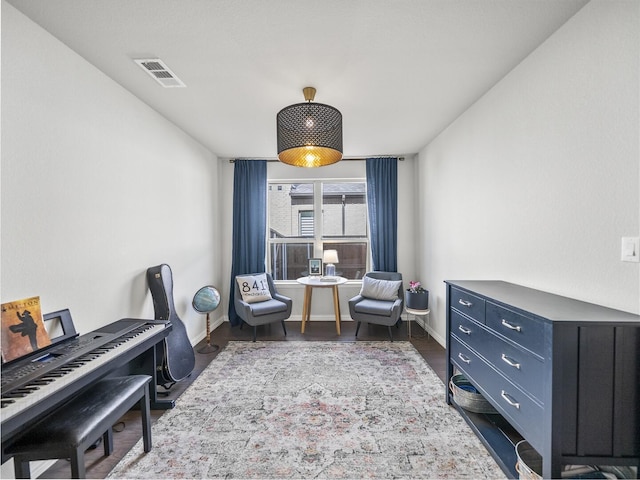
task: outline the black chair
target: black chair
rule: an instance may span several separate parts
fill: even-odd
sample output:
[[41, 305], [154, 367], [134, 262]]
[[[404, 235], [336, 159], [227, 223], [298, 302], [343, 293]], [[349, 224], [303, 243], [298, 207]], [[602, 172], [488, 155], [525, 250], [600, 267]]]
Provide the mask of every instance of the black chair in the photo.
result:
[[[292, 300], [289, 298], [280, 294], [276, 291], [272, 277], [269, 273], [255, 273], [251, 274], [241, 275], [236, 276], [234, 292], [234, 303], [236, 312], [243, 322], [253, 326], [253, 341], [256, 342], [257, 326], [277, 322], [281, 322], [286, 337], [286, 333], [285, 320], [290, 317], [292, 309]], [[258, 277], [263, 275], [266, 277], [268, 290], [268, 294], [271, 298], [262, 299], [258, 301], [250, 302], [244, 300], [237, 280], [248, 277]], [[259, 293], [266, 293], [266, 288]], [[266, 295], [260, 295], [261, 299]]]
[[348, 301], [351, 318], [358, 322], [355, 335], [357, 336], [362, 322], [387, 326], [390, 340], [393, 341], [391, 326], [399, 324], [403, 307], [403, 291], [402, 274], [397, 272], [386, 272], [377, 271], [373, 272], [367, 272], [363, 278], [363, 287], [360, 293]]

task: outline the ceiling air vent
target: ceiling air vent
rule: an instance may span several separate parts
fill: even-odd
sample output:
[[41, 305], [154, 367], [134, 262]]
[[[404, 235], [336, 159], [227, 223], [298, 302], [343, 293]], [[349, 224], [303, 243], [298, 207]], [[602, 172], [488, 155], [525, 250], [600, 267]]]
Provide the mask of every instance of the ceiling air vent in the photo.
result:
[[155, 80], [161, 85], [166, 88], [181, 87], [187, 87], [184, 83], [166, 66], [162, 60], [158, 59], [134, 59], [135, 62]]

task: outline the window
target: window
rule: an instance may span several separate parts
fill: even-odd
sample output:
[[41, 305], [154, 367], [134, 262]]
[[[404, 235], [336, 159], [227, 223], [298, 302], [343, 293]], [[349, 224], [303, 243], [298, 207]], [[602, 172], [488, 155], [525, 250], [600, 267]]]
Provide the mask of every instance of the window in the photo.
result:
[[314, 237], [314, 223], [313, 210], [299, 210], [299, 229], [301, 237]]
[[336, 266], [337, 274], [349, 279], [359, 279], [366, 271], [369, 252], [366, 193], [366, 182], [324, 182], [319, 180], [307, 183], [270, 182], [268, 192], [268, 260], [270, 272], [275, 280], [291, 280], [307, 275], [308, 258], [322, 258], [322, 251], [334, 248], [338, 253], [339, 262]]

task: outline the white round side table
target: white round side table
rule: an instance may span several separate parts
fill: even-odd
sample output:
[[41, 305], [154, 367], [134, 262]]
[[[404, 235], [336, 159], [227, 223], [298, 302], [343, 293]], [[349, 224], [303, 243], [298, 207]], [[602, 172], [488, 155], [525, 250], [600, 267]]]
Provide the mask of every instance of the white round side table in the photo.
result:
[[[414, 318], [418, 316], [426, 316], [425, 322], [426, 326], [429, 326], [428, 320], [430, 312], [430, 309], [421, 310], [409, 308], [405, 307], [405, 311], [409, 314], [414, 316]], [[411, 318], [407, 315], [408, 329], [408, 335], [411, 339]], [[431, 338], [430, 337], [429, 332], [427, 328], [424, 329], [427, 333], [427, 339]]]
[[330, 277], [308, 276], [299, 278], [298, 277], [297, 282], [305, 286], [302, 317], [301, 333], [305, 332], [305, 324], [310, 321], [312, 290], [315, 287], [331, 287], [333, 292], [333, 299], [337, 334], [341, 335], [341, 319], [338, 290], [338, 286], [347, 282], [347, 279], [343, 277]]

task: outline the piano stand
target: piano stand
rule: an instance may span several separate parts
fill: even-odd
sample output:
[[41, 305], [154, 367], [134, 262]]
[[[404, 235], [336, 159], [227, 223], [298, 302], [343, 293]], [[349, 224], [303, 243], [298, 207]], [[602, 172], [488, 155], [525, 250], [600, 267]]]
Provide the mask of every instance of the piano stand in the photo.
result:
[[90, 390], [54, 411], [15, 440], [6, 450], [6, 455], [14, 457], [15, 478], [30, 478], [29, 461], [39, 460], [71, 458], [71, 478], [85, 478], [85, 467], [84, 452], [102, 436], [104, 441], [104, 452], [106, 457], [113, 452], [112, 426], [128, 411], [138, 403], [141, 411], [144, 449], [145, 453], [151, 451], [151, 430], [149, 392], [149, 384], [153, 378], [147, 375], [134, 375], [123, 377], [110, 377], [97, 382]]
[[175, 406], [175, 400], [171, 399], [167, 399], [165, 400], [157, 400], [152, 404], [151, 405], [151, 409], [156, 410], [162, 410], [173, 409]]

